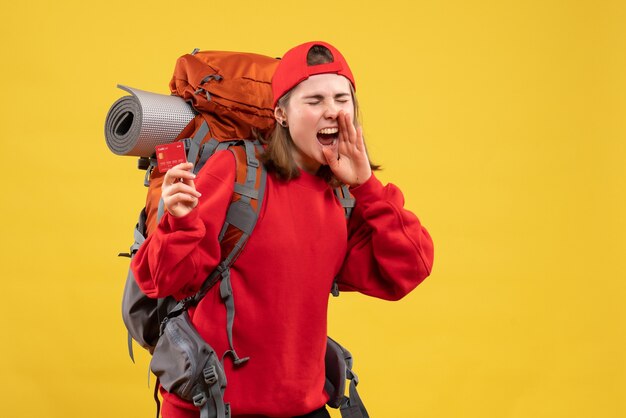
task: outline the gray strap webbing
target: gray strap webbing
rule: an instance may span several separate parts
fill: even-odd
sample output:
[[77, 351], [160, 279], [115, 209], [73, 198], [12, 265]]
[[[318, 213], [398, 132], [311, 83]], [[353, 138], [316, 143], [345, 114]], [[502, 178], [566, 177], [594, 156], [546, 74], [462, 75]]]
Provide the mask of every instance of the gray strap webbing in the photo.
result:
[[[250, 204], [250, 198], [246, 196], [242, 196], [240, 200], [232, 203], [229, 208], [227, 213], [225, 226], [232, 225], [236, 227], [245, 233], [250, 235], [257, 219], [257, 215], [254, 211]], [[221, 234], [220, 240], [223, 236], [223, 234]], [[222, 232], [226, 232], [224, 228]]]
[[195, 165], [200, 150], [200, 146], [202, 142], [206, 136], [209, 132], [209, 128], [207, 122], [203, 121], [201, 126], [192, 139], [190, 143], [189, 149], [187, 155], [187, 161], [191, 162]]
[[[248, 235], [251, 234], [256, 222], [258, 215], [251, 206], [250, 200], [257, 198], [262, 194], [257, 192], [255, 188], [257, 173], [256, 169], [259, 167], [259, 162], [255, 155], [254, 146], [250, 141], [244, 141], [247, 165], [246, 170], [246, 178], [244, 186], [236, 183], [235, 187], [235, 191], [241, 194], [241, 199], [233, 203], [229, 208], [226, 218], [227, 223], [236, 227]], [[258, 207], [260, 211], [260, 201]]]
[[210, 418], [209, 411], [209, 402], [204, 401], [206, 402], [204, 404], [200, 409], [200, 418]]
[[234, 189], [235, 192], [243, 196], [245, 196], [251, 199], [258, 199], [258, 192], [256, 189], [236, 183]]
[[251, 235], [259, 214], [255, 212], [250, 203], [250, 199], [258, 199], [258, 210], [260, 210], [265, 187], [266, 175], [265, 168], [262, 166], [261, 183], [257, 191], [255, 187], [256, 183], [256, 171], [260, 164], [255, 155], [254, 146], [250, 141], [244, 141], [247, 164], [245, 185], [235, 183], [234, 191], [242, 196], [241, 199], [231, 204], [228, 210], [225, 223], [220, 233], [219, 239], [222, 239], [229, 225], [232, 225], [242, 231], [247, 235]]
[[[233, 338], [233, 328], [235, 313], [235, 308], [230, 276], [230, 268], [246, 243], [258, 219], [258, 213], [254, 211], [250, 202], [252, 198], [257, 199], [257, 211], [260, 212], [266, 184], [267, 174], [265, 167], [260, 164], [255, 154], [255, 147], [262, 151], [262, 147], [259, 143], [254, 144], [250, 141], [243, 141], [246, 153], [246, 176], [245, 185], [236, 188], [236, 192], [246, 192], [240, 193], [241, 197], [238, 201], [230, 204], [225, 223], [219, 235], [219, 240], [222, 240], [229, 225], [233, 225], [242, 231], [240, 238], [231, 251], [211, 274], [205, 280], [197, 293], [183, 304], [183, 310], [188, 307], [187, 303], [195, 305], [201, 300], [221, 276], [220, 293], [227, 311], [227, 335], [229, 343], [229, 350], [224, 353], [222, 360], [228, 353], [233, 357], [235, 365], [239, 365], [247, 361], [249, 357], [240, 358], [234, 349]], [[236, 143], [230, 142], [218, 143], [215, 152], [227, 148]], [[261, 169], [259, 189], [255, 189], [258, 168]]]
[[216, 377], [211, 381], [207, 381], [209, 388], [210, 395], [215, 405], [217, 416], [216, 418], [225, 418], [229, 417], [229, 409], [227, 405], [225, 405], [221, 390], [220, 382], [215, 373], [214, 369], [212, 375]]
[[219, 151], [224, 150], [233, 145], [233, 143], [232, 141], [228, 141], [226, 142], [220, 142], [216, 148], [215, 152]]
[[[224, 402], [221, 391], [218, 384], [209, 385], [209, 389], [210, 397], [208, 401], [205, 395], [202, 395], [202, 404], [200, 407], [200, 418], [230, 418], [229, 408]], [[215, 414], [211, 414], [211, 410], [214, 405], [215, 407]]]
[[346, 363], [347, 367], [346, 374], [346, 378], [350, 380], [349, 393], [349, 397], [345, 398], [340, 407], [340, 410], [342, 418], [369, 418], [369, 415], [357, 391], [356, 387], [358, 383], [358, 376], [350, 369], [350, 363]]
[[357, 391], [356, 386], [356, 381], [353, 379], [350, 384], [349, 392], [350, 400], [351, 405], [359, 408], [362, 418], [369, 418], [369, 415]]
[[[346, 221], [350, 219], [352, 211], [355, 205], [355, 199], [350, 195], [348, 186], [343, 185], [334, 189], [335, 194], [344, 209]], [[337, 281], [336, 277], [331, 288], [331, 294], [335, 297], [339, 297], [339, 289]]]
[[265, 168], [261, 167], [261, 178], [259, 190], [255, 189], [258, 168], [260, 164], [255, 154], [255, 146], [249, 141], [244, 141], [246, 156], [246, 178], [245, 185], [235, 184], [235, 191], [241, 195], [240, 199], [230, 205], [219, 239], [222, 239], [229, 225], [232, 225], [242, 231], [242, 235], [231, 251], [220, 265], [222, 277], [220, 285], [220, 294], [225, 304], [227, 312], [227, 335], [230, 347], [224, 355], [229, 354], [233, 357], [235, 365], [239, 365], [247, 361], [250, 357], [240, 358], [236, 352], [234, 346], [232, 332], [235, 314], [235, 308], [230, 275], [230, 266], [232, 265], [250, 236], [258, 218], [258, 214], [251, 205], [251, 199], [257, 199], [257, 211], [260, 211], [265, 186], [266, 176]]
[[335, 188], [335, 193], [340, 203], [344, 209], [346, 219], [350, 218], [352, 210], [355, 205], [355, 199], [352, 197], [350, 195], [348, 186], [343, 185], [340, 187]]
[[219, 144], [219, 143], [215, 138], [211, 138], [210, 140], [203, 145], [200, 155], [200, 159], [198, 161], [195, 165], [193, 171], [196, 175], [205, 164], [208, 160], [210, 156], [214, 154], [215, 151]]
[[[265, 167], [261, 164], [262, 171], [261, 176], [260, 182], [258, 190], [258, 203], [257, 201], [258, 208], [259, 214], [260, 212], [262, 207], [263, 199], [265, 194], [265, 190], [267, 177], [267, 173]], [[261, 152], [263, 152], [263, 146], [259, 143], [256, 144], [257, 149]]]
[[235, 311], [234, 301], [230, 277], [230, 268], [226, 268], [222, 273], [222, 279], [220, 285], [220, 294], [227, 308], [227, 335], [230, 347], [230, 349], [224, 354], [231, 354], [234, 360], [234, 365], [240, 365], [249, 360], [249, 357], [240, 358], [234, 349], [232, 331], [234, 321]]
[[245, 150], [246, 152], [247, 164], [250, 168], [251, 167], [257, 168], [259, 166], [259, 162], [256, 157], [253, 143], [250, 141], [244, 141]]
[[[217, 385], [211, 385], [209, 388], [209, 395], [202, 393], [196, 395], [193, 399], [194, 405], [199, 408], [200, 414], [200, 418], [229, 418], [228, 410], [224, 403], [220, 389]], [[216, 409], [212, 409], [214, 405]]]
[[159, 200], [157, 211], [157, 224], [159, 223], [161, 219], [164, 214], [164, 201], [161, 197]]
[[340, 411], [342, 418], [364, 418], [358, 406], [356, 405], [343, 405], [340, 407]]
[[139, 230], [140, 226], [139, 223], [134, 230], [134, 242], [132, 246], [130, 247], [131, 253], [132, 254], [134, 254], [139, 248], [143, 243], [145, 240], [143, 233]]

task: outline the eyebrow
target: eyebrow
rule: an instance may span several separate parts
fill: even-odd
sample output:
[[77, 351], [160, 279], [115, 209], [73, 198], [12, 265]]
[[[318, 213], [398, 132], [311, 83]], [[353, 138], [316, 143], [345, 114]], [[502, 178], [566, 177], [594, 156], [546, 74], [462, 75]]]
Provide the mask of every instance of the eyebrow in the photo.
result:
[[[312, 95], [311, 95], [303, 97], [303, 99], [312, 99], [321, 100], [325, 97], [323, 95], [319, 94], [314, 94]], [[350, 96], [350, 93], [338, 93], [333, 96], [334, 99], [341, 98], [348, 96]]]

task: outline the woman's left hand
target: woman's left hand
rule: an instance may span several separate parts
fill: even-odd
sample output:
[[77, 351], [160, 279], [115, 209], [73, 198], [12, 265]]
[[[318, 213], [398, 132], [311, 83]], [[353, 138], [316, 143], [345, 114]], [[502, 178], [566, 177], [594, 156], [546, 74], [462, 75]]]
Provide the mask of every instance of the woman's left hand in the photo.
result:
[[339, 129], [337, 143], [337, 147], [324, 147], [323, 152], [327, 162], [334, 175], [343, 183], [351, 187], [355, 187], [364, 183], [369, 179], [372, 173], [370, 163], [366, 151], [361, 127], [355, 127], [350, 115], [341, 110], [337, 117]]

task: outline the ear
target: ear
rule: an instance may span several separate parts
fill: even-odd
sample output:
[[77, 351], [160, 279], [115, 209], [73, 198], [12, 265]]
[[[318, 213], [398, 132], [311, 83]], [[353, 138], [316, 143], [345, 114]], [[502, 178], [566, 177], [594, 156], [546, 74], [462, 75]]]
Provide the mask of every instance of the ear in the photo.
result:
[[282, 107], [278, 106], [274, 108], [274, 116], [278, 124], [283, 125], [287, 120], [287, 115], [285, 111]]

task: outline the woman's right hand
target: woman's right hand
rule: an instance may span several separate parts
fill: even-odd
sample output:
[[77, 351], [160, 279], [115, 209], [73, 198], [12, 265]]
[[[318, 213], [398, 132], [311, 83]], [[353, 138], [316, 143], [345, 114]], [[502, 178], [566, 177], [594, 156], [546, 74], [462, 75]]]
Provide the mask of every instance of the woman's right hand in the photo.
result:
[[172, 216], [179, 217], [187, 215], [198, 203], [198, 199], [202, 194], [196, 190], [193, 180], [196, 176], [192, 172], [193, 164], [188, 162], [176, 165], [167, 171], [164, 177], [162, 188], [162, 198], [164, 203], [164, 207]]

